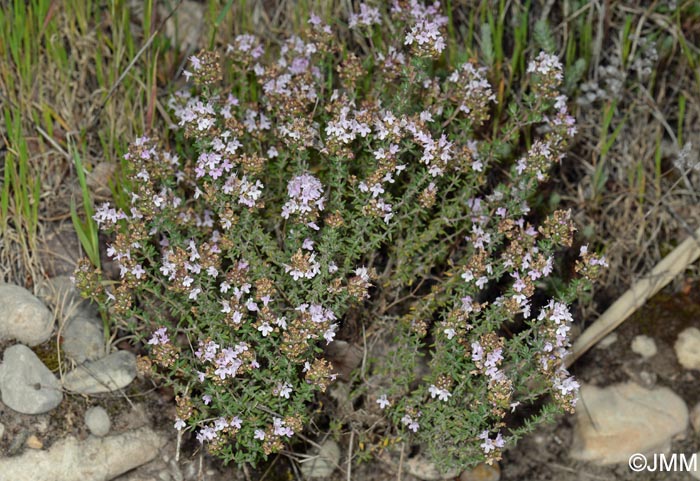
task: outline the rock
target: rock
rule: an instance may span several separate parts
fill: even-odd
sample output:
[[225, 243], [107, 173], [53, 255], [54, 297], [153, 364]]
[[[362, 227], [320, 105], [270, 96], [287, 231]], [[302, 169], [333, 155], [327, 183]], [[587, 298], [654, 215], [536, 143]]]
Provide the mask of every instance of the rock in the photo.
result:
[[452, 469], [445, 472], [440, 471], [436, 465], [420, 454], [404, 461], [404, 466], [407, 473], [421, 480], [428, 481], [451, 480], [459, 475], [459, 471], [455, 469]]
[[572, 458], [587, 461], [601, 465], [616, 463], [627, 463], [631, 455], [637, 453], [656, 453], [668, 451], [672, 437], [686, 430], [688, 423], [688, 409], [683, 400], [668, 388], [658, 388], [650, 391], [634, 383], [624, 383], [601, 388], [585, 384], [580, 391], [573, 442], [570, 453]]
[[324, 349], [324, 355], [331, 363], [334, 370], [342, 380], [346, 381], [350, 380], [352, 372], [355, 368], [359, 367], [363, 359], [363, 350], [359, 346], [340, 340], [329, 343]]
[[616, 342], [617, 342], [618, 338], [618, 334], [614, 332], [604, 338], [598, 343], [596, 347], [601, 349], [605, 349], [609, 347]]
[[690, 414], [690, 422], [693, 428], [696, 433], [700, 433], [700, 403], [699, 403], [695, 405]]
[[102, 321], [99, 315], [99, 311], [84, 298], [83, 300], [68, 276], [58, 276], [42, 282], [38, 288], [38, 296], [54, 309], [60, 317], [59, 330], [62, 348], [67, 357], [77, 363], [98, 359], [105, 355]]
[[115, 390], [122, 389], [130, 384], [136, 376], [136, 356], [129, 351], [116, 351], [101, 359], [84, 363], [68, 373], [64, 376], [63, 385], [66, 390], [86, 394], [92, 394], [110, 392]]
[[[62, 275], [72, 275], [76, 267], [77, 260], [80, 258], [82, 252], [80, 243], [74, 227], [71, 222], [46, 222], [44, 225], [44, 232], [38, 241], [37, 252], [39, 261], [46, 271], [47, 275], [51, 277]], [[82, 195], [79, 193], [78, 198]]]
[[50, 411], [59, 405], [63, 397], [59, 381], [53, 374], [42, 362], [32, 350], [22, 344], [17, 344], [6, 349], [4, 353], [4, 360], [0, 367], [0, 390], [3, 403], [13, 410], [25, 414], [40, 414]]
[[320, 447], [316, 455], [301, 464], [301, 471], [305, 479], [328, 479], [338, 465], [341, 453], [338, 444], [331, 439], [327, 439]]
[[92, 316], [90, 310], [80, 307], [74, 315], [66, 319], [65, 326], [61, 331], [62, 347], [65, 355], [77, 363], [82, 363], [86, 361], [92, 361], [103, 357], [105, 353], [105, 344], [101, 322], [99, 318]]
[[85, 414], [85, 424], [93, 435], [101, 437], [107, 435], [111, 426], [111, 422], [108, 414], [106, 410], [98, 405], [87, 410]]
[[[419, 479], [426, 481], [430, 481], [451, 480], [459, 476], [460, 471], [456, 469], [450, 469], [444, 472], [442, 471], [424, 455], [420, 453], [416, 455], [403, 460], [402, 466], [406, 473]], [[385, 450], [380, 456], [381, 460], [392, 467], [396, 471], [398, 471], [401, 457], [400, 449], [392, 449], [391, 451]], [[405, 446], [404, 449], [409, 449]]]
[[89, 437], [82, 442], [73, 437], [69, 437], [54, 444], [50, 449], [42, 451], [29, 450], [18, 456], [5, 458], [0, 458], [0, 481], [101, 481], [110, 480], [153, 459], [167, 440], [147, 427], [139, 430], [102, 438], [96, 437]]
[[459, 478], [459, 481], [500, 481], [501, 473], [500, 465], [496, 463], [489, 465], [485, 463], [481, 463], [471, 470], [463, 471]]
[[644, 335], [637, 335], [633, 340], [631, 344], [631, 350], [635, 353], [641, 356], [645, 359], [650, 358], [657, 354], [657, 348], [655, 342], [651, 337]]
[[[175, 44], [180, 46], [181, 51], [186, 51], [196, 48], [203, 30], [206, 11], [206, 5], [193, 0], [184, 0], [172, 16], [165, 22], [165, 35]], [[170, 8], [159, 5], [159, 11], [163, 18], [167, 17], [170, 12]]]
[[675, 352], [679, 362], [684, 368], [700, 370], [700, 329], [693, 326], [682, 331], [679, 335], [674, 345]]
[[111, 199], [111, 190], [109, 184], [113, 177], [116, 169], [116, 163], [104, 161], [98, 163], [93, 167], [92, 171], [87, 173], [86, 180], [87, 185], [93, 195], [96, 199], [104, 200]]
[[30, 435], [27, 439], [25, 443], [27, 447], [27, 448], [32, 449], [40, 450], [43, 448], [43, 444], [41, 440], [35, 435]]
[[4, 434], [5, 428], [4, 424], [0, 423], [0, 441], [1, 441]]
[[37, 288], [37, 297], [50, 306], [57, 307], [64, 311], [68, 310], [71, 306], [87, 301], [82, 299], [69, 276], [65, 275], [61, 275], [48, 279], [40, 281]]
[[7, 339], [14, 339], [26, 345], [33, 346], [43, 343], [50, 338], [54, 324], [54, 317], [45, 305], [28, 291], [21, 287], [9, 284], [0, 284], [0, 305], [2, 309], [0, 313], [0, 341]]
[[[694, 454], [696, 460], [694, 464], [691, 468], [689, 472], [689, 473], [694, 479], [699, 480], [700, 480], [700, 451], [698, 451], [698, 452]], [[692, 459], [688, 461], [689, 462], [693, 461], [692, 460]]]

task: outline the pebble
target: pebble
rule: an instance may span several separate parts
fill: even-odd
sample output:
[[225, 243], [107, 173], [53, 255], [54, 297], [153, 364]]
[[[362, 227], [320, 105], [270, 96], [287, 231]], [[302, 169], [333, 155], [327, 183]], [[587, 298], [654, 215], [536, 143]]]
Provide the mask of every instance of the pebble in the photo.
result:
[[68, 373], [64, 376], [63, 385], [66, 390], [83, 394], [93, 394], [109, 392], [124, 388], [130, 384], [136, 376], [136, 356], [128, 351], [116, 351], [98, 360], [84, 363]]
[[597, 344], [597, 348], [604, 349], [608, 348], [618, 340], [618, 334], [613, 332], [604, 338]]
[[106, 410], [99, 406], [95, 406], [88, 409], [85, 414], [85, 424], [93, 435], [101, 437], [107, 435], [111, 426], [111, 422], [108, 414]]
[[463, 472], [459, 477], [459, 481], [500, 481], [501, 473], [500, 465], [496, 463], [489, 465], [485, 463], [481, 463], [474, 468]]
[[27, 439], [25, 443], [27, 447], [27, 448], [32, 449], [40, 450], [43, 448], [43, 444], [41, 440], [35, 435], [30, 435]]
[[0, 313], [0, 341], [7, 339], [12, 339], [26, 345], [33, 346], [43, 343], [49, 339], [52, 333], [54, 325], [54, 316], [41, 301], [24, 288], [10, 284], [0, 284], [0, 305], [2, 309]]
[[638, 354], [644, 358], [644, 359], [648, 359], [652, 357], [657, 354], [658, 350], [654, 340], [650, 337], [645, 335], [637, 335], [632, 341], [631, 345], [631, 349], [634, 353]]
[[305, 479], [328, 479], [337, 467], [340, 460], [341, 453], [338, 445], [333, 439], [328, 439], [321, 444], [320, 448], [317, 452], [317, 454], [301, 465], [301, 471]]
[[669, 388], [646, 389], [634, 383], [629, 382], [601, 388], [586, 384], [580, 390], [573, 444], [570, 453], [572, 458], [591, 462], [600, 465], [619, 463], [627, 463], [631, 454], [640, 453], [665, 452], [669, 450], [672, 437], [686, 430], [688, 423], [688, 410], [684, 401]]
[[2, 402], [10, 408], [24, 414], [39, 414], [47, 412], [58, 406], [62, 400], [63, 396], [58, 379], [54, 375], [42, 362], [32, 350], [22, 344], [18, 344], [5, 349], [3, 362], [0, 366], [0, 389]]
[[679, 335], [674, 345], [675, 352], [679, 362], [685, 369], [691, 369], [700, 370], [700, 329], [693, 327], [689, 327], [682, 331]]
[[105, 437], [89, 437], [83, 441], [79, 441], [74, 437], [68, 437], [55, 443], [47, 450], [27, 450], [19, 456], [0, 458], [0, 480], [65, 481], [110, 480], [155, 458], [166, 439], [150, 429], [143, 428], [138, 430]]

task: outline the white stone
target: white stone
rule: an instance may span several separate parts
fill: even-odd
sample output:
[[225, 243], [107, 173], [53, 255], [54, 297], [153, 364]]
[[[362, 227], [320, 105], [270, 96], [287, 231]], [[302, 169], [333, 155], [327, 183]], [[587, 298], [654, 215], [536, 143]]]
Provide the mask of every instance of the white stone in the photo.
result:
[[101, 359], [80, 365], [65, 375], [63, 381], [64, 388], [70, 391], [86, 394], [92, 394], [109, 392], [124, 388], [130, 384], [136, 376], [136, 357], [129, 351], [116, 351]]
[[582, 386], [579, 396], [573, 442], [570, 454], [572, 458], [587, 461], [601, 465], [616, 463], [626, 463], [631, 455], [637, 453], [656, 453], [669, 451], [672, 437], [686, 430], [688, 423], [688, 410], [684, 401], [667, 387], [648, 390], [634, 383], [622, 383], [603, 388], [587, 385]]
[[654, 340], [650, 337], [645, 335], [637, 335], [633, 340], [631, 344], [631, 350], [635, 353], [640, 355], [645, 359], [650, 358], [657, 354], [658, 350]]
[[87, 410], [85, 414], [85, 424], [93, 435], [101, 437], [107, 435], [111, 426], [111, 422], [108, 414], [106, 410], [98, 405]]
[[49, 339], [52, 333], [54, 325], [54, 316], [41, 301], [24, 288], [10, 284], [0, 284], [0, 323], [0, 341], [7, 339], [14, 339], [25, 345], [33, 346], [41, 344]]
[[316, 455], [310, 458], [301, 465], [301, 471], [305, 479], [328, 479], [337, 467], [340, 460], [341, 453], [338, 444], [331, 439], [326, 439], [321, 445]]
[[608, 348], [618, 340], [618, 334], [614, 332], [604, 338], [597, 344], [597, 348], [604, 349]]
[[691, 410], [690, 417], [690, 421], [691, 425], [696, 433], [700, 433], [700, 402]]
[[143, 428], [138, 430], [105, 437], [89, 437], [83, 441], [79, 441], [74, 437], [69, 437], [57, 442], [47, 450], [26, 450], [22, 455], [0, 459], [0, 481], [103, 481], [110, 480], [155, 458], [159, 450], [166, 442], [165, 438], [148, 428]]
[[674, 345], [675, 352], [679, 362], [684, 368], [700, 370], [700, 329], [693, 326], [682, 331], [679, 335]]
[[50, 411], [59, 405], [63, 397], [59, 381], [54, 375], [43, 363], [32, 350], [22, 344], [18, 344], [5, 349], [3, 362], [0, 366], [0, 389], [2, 402], [10, 408], [24, 414], [40, 414]]

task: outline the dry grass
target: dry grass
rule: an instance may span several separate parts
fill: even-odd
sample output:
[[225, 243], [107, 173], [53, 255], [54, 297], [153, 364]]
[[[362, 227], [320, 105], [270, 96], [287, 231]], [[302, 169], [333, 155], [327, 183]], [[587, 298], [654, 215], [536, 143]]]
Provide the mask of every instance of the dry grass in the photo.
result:
[[[577, 221], [586, 240], [604, 248], [611, 265], [601, 285], [607, 300], [621, 293], [636, 279], [645, 273], [700, 225], [700, 189], [673, 165], [684, 143], [688, 141], [700, 146], [700, 133], [696, 121], [700, 112], [700, 86], [692, 68], [699, 54], [696, 48], [684, 52], [682, 43], [697, 44], [700, 13], [690, 2], [679, 2], [679, 9], [687, 8], [681, 25], [670, 15], [662, 15], [650, 7], [633, 6], [627, 2], [609, 5], [610, 11], [602, 11], [603, 4], [592, 2], [591, 9], [598, 14], [589, 19], [594, 26], [594, 38], [602, 37], [601, 46], [592, 56], [598, 61], [590, 66], [588, 78], [603, 83], [611, 65], [618, 63], [627, 47], [631, 52], [629, 59], [643, 55], [642, 46], [657, 45], [658, 55], [648, 78], [642, 78], [631, 69], [622, 68], [622, 87], [615, 95], [580, 108], [577, 114], [580, 134], [563, 169], [561, 189], [565, 204], [575, 209]], [[609, 125], [605, 125], [604, 112], [607, 107], [615, 109]], [[625, 21], [632, 26], [627, 42], [622, 37]], [[679, 104], [685, 99], [685, 119]], [[617, 137], [606, 146], [617, 128]]]

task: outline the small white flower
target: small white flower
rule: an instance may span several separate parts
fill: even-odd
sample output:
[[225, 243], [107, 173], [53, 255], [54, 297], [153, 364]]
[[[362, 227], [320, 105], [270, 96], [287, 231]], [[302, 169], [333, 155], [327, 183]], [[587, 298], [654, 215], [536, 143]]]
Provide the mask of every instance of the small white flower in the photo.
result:
[[380, 407], [379, 408], [384, 409], [391, 406], [391, 402], [387, 399], [387, 395], [385, 394], [376, 400], [377, 405], [378, 403]]
[[291, 394], [293, 390], [291, 385], [290, 384], [285, 382], [284, 384], [278, 387], [279, 391], [279, 397], [282, 397], [286, 399], [289, 399]]
[[259, 330], [262, 334], [264, 338], [274, 330], [267, 322], [265, 322], [260, 326], [258, 328], [258, 332]]

